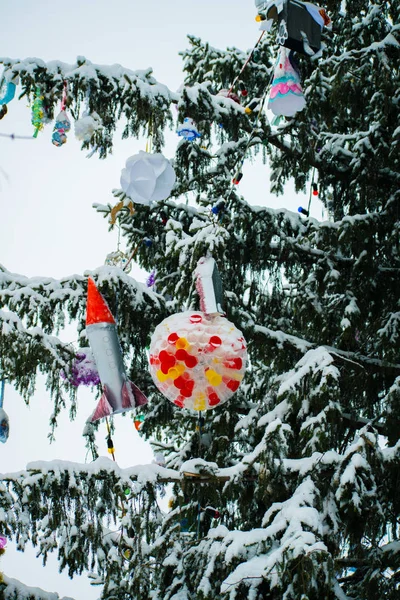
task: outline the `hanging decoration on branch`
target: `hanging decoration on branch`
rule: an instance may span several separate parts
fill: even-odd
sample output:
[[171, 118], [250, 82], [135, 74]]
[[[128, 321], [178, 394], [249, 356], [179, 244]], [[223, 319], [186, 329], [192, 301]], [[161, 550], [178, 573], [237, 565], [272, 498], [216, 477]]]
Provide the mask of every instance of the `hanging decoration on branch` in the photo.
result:
[[134, 419], [134, 426], [137, 431], [140, 431], [142, 428], [144, 421], [145, 418], [143, 414], [139, 415], [136, 415]]
[[67, 138], [66, 133], [70, 132], [71, 126], [70, 121], [66, 113], [67, 95], [67, 84], [68, 83], [64, 82], [62, 102], [61, 103], [61, 110], [56, 119], [53, 131], [52, 138], [52, 142], [56, 147], [60, 147], [67, 142]]
[[178, 126], [177, 131], [178, 136], [182, 137], [188, 141], [193, 141], [201, 136], [193, 119], [186, 117], [183, 122], [183, 123]]
[[160, 201], [168, 198], [176, 181], [176, 174], [170, 162], [160, 153], [152, 154], [141, 151], [139, 153], [128, 158], [126, 162], [126, 166], [121, 173], [121, 186], [125, 194], [137, 204], [149, 205], [154, 201]]
[[105, 300], [97, 288], [93, 279], [89, 277], [88, 284], [86, 323], [86, 332], [94, 357], [103, 389], [103, 393], [95, 410], [88, 421], [93, 422], [110, 415], [124, 412], [133, 408], [147, 403], [147, 399], [137, 386], [128, 380], [126, 375], [122, 357], [122, 353], [117, 334], [115, 320]]
[[302, 2], [298, 0], [254, 0], [259, 13], [255, 20], [262, 23], [261, 28], [265, 31], [269, 31], [274, 24], [277, 23], [277, 43], [297, 52], [308, 55], [312, 55], [319, 51], [321, 47], [321, 32], [324, 26], [329, 26], [331, 22], [325, 10], [309, 2]]
[[41, 93], [40, 87], [36, 87], [35, 93], [35, 97], [34, 101], [32, 105], [32, 111], [31, 122], [35, 129], [33, 136], [35, 138], [37, 137], [39, 132], [43, 129], [44, 125], [44, 112], [43, 103], [44, 97]]
[[0, 442], [5, 443], [9, 436], [9, 419], [7, 413], [3, 410], [4, 397], [5, 383], [4, 379], [0, 381]]
[[0, 83], [0, 120], [6, 115], [8, 111], [7, 104], [12, 101], [15, 95], [16, 85], [12, 82], [7, 82], [3, 77]]
[[132, 266], [132, 262], [129, 261], [129, 256], [123, 252], [119, 249], [113, 252], [112, 252], [107, 255], [105, 261], [105, 265], [110, 266], [114, 266], [119, 268], [123, 270], [127, 273], [130, 273]]
[[198, 262], [195, 273], [196, 281], [196, 289], [199, 295], [200, 301], [200, 307], [201, 311], [209, 315], [224, 314], [223, 306], [223, 289], [222, 282], [215, 260], [210, 256], [208, 257], [202, 257]]
[[70, 371], [61, 371], [61, 377], [69, 382], [73, 386], [78, 387], [79, 385], [94, 386], [100, 384], [100, 379], [93, 354], [90, 348], [83, 347], [85, 348], [80, 348], [71, 367]]
[[213, 258], [209, 257], [200, 259], [196, 272], [201, 303], [202, 311], [196, 312], [189, 311], [172, 315], [157, 326], [152, 337], [150, 347], [150, 372], [157, 388], [178, 407], [192, 409], [199, 411], [213, 408], [227, 401], [238, 388], [244, 375], [247, 357], [246, 344], [241, 332], [230, 322], [222, 316], [222, 284]]
[[[218, 92], [217, 96], [218, 96], [230, 99], [239, 104], [241, 103], [239, 96], [231, 90], [229, 89], [222, 89]], [[247, 96], [247, 91], [246, 94]]]
[[303, 110], [306, 104], [301, 85], [298, 71], [292, 56], [292, 52], [283, 46], [281, 46], [279, 52], [269, 97], [268, 107], [275, 115], [280, 116], [292, 117], [298, 112]]
[[202, 312], [188, 311], [171, 315], [156, 327], [151, 340], [150, 349], [150, 372], [157, 388], [178, 407], [193, 409], [199, 411], [213, 408], [229, 399], [238, 388], [244, 375], [247, 357], [246, 344], [240, 331], [225, 318], [218, 315], [212, 317]]

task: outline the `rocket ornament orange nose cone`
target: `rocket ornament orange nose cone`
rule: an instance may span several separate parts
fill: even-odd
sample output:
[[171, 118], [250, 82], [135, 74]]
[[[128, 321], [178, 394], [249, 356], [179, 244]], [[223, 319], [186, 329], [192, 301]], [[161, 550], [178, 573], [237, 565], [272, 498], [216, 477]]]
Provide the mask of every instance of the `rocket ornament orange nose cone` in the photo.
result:
[[88, 282], [86, 317], [86, 326], [98, 323], [108, 323], [115, 324], [114, 318], [106, 302], [98, 290], [94, 281], [90, 276]]

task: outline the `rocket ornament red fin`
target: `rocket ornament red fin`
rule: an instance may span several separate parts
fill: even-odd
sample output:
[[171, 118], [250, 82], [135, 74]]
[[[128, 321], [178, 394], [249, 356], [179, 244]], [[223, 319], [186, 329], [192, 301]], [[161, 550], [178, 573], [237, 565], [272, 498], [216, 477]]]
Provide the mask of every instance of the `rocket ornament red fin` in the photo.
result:
[[106, 386], [104, 386], [104, 391], [101, 397], [95, 410], [89, 418], [87, 422], [94, 422], [102, 418], [109, 416], [113, 414], [113, 409], [107, 397], [108, 390]]
[[86, 326], [98, 323], [108, 323], [115, 324], [114, 318], [105, 300], [97, 288], [93, 279], [89, 276], [88, 283], [87, 301], [86, 318]]

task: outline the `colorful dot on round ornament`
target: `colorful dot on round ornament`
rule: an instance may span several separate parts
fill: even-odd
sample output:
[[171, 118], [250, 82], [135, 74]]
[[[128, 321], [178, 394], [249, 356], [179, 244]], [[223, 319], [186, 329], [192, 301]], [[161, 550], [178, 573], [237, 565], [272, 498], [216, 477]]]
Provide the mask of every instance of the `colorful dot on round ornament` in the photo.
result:
[[209, 343], [213, 348], [217, 348], [222, 345], [222, 341], [220, 337], [215, 335], [214, 335], [210, 337]]
[[187, 368], [193, 368], [198, 364], [198, 360], [195, 356], [191, 355], [187, 355], [187, 356], [184, 361]]
[[203, 319], [201, 315], [197, 314], [190, 316], [190, 321], [193, 325], [194, 324], [202, 322]]
[[189, 355], [185, 349], [181, 348], [179, 349], [178, 349], [175, 355], [176, 359], [180, 361], [186, 361], [186, 360]]
[[156, 372], [156, 375], [157, 377], [160, 382], [165, 382], [169, 378], [168, 374], [164, 374], [161, 369]]
[[210, 384], [216, 387], [217, 386], [221, 384], [222, 380], [222, 376], [212, 369], [207, 369], [205, 373], [206, 377]]
[[237, 381], [232, 379], [230, 380], [229, 380], [227, 384], [226, 384], [229, 389], [234, 392], [238, 389], [240, 385], [240, 381]]
[[175, 405], [179, 407], [180, 408], [184, 408], [184, 398], [181, 396], [179, 396], [173, 401]]
[[206, 410], [207, 405], [206, 402], [205, 395], [202, 393], [198, 393], [195, 398], [193, 406], [194, 410], [199, 411]]
[[181, 337], [177, 339], [176, 344], [177, 349], [187, 349], [189, 346], [189, 344], [186, 338]]
[[243, 360], [239, 357], [235, 357], [237, 358], [230, 358], [223, 362], [224, 366], [231, 369], [235, 369], [239, 370], [241, 369], [243, 365]]
[[179, 338], [179, 336], [175, 331], [168, 336], [168, 342], [175, 345], [175, 344]]
[[212, 388], [207, 388], [208, 403], [210, 407], [216, 406], [216, 405], [220, 403], [220, 398]]

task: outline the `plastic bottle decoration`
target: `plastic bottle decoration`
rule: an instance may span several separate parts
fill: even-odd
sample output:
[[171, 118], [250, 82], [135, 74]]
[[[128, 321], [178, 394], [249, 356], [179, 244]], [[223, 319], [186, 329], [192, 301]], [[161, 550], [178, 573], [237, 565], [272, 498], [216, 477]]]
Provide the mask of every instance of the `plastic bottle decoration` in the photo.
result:
[[95, 410], [87, 422], [93, 422], [109, 415], [124, 412], [133, 408], [147, 403], [147, 399], [137, 386], [128, 380], [126, 375], [122, 357], [122, 353], [117, 334], [115, 320], [105, 300], [97, 288], [93, 279], [89, 277], [88, 284], [86, 323], [86, 332], [96, 363], [103, 389], [103, 393]]
[[60, 147], [67, 142], [67, 138], [66, 134], [71, 130], [71, 124], [69, 119], [65, 112], [66, 108], [67, 98], [67, 84], [68, 83], [64, 82], [63, 92], [61, 106], [61, 110], [56, 119], [55, 125], [53, 131], [52, 138], [52, 142], [56, 147]]
[[208, 315], [220, 315], [224, 314], [223, 305], [223, 288], [221, 279], [215, 260], [211, 257], [203, 257], [199, 259], [195, 273], [196, 281], [196, 289], [199, 295], [200, 301], [200, 310]]
[[9, 436], [9, 419], [7, 414], [3, 408], [4, 398], [5, 380], [3, 379], [0, 383], [0, 442], [5, 443]]
[[189, 311], [172, 315], [157, 326], [152, 337], [150, 347], [150, 372], [157, 388], [178, 407], [192, 409], [197, 411], [211, 409], [227, 401], [238, 388], [244, 375], [247, 357], [246, 344], [241, 332], [225, 318], [218, 315], [212, 317], [202, 312]]
[[79, 385], [94, 386], [100, 384], [100, 379], [93, 354], [90, 348], [80, 348], [72, 365], [70, 372], [61, 371], [61, 377], [69, 382], [73, 386], [78, 387]]
[[71, 130], [71, 124], [69, 119], [65, 112], [66, 111], [61, 111], [57, 117], [52, 136], [52, 142], [56, 147], [60, 147], [67, 142], [67, 138], [66, 134]]
[[32, 105], [32, 113], [31, 122], [35, 129], [33, 136], [35, 138], [37, 137], [39, 132], [43, 129], [44, 125], [43, 123], [44, 115], [43, 103], [44, 97], [41, 93], [40, 88], [36, 87], [35, 93], [35, 97], [34, 101]]
[[321, 32], [324, 26], [328, 27], [331, 21], [324, 9], [310, 2], [302, 2], [298, 0], [255, 0], [255, 5], [259, 12], [257, 20], [262, 22], [261, 29], [269, 31], [274, 22], [277, 22], [277, 30], [278, 28], [277, 40], [278, 44], [283, 45], [288, 48], [303, 54], [311, 55], [320, 50], [321, 46]]
[[[227, 89], [222, 89], [218, 92], [217, 96], [228, 98], [239, 104], [240, 104], [240, 100], [239, 96], [235, 93]], [[246, 94], [247, 96], [247, 91]]]
[[15, 84], [11, 82], [7, 82], [3, 77], [0, 83], [0, 121], [4, 117], [8, 110], [7, 108], [7, 104], [12, 101], [15, 95], [16, 88]]
[[183, 122], [183, 124], [179, 125], [177, 129], [177, 134], [183, 138], [188, 141], [192, 141], [201, 136], [193, 119], [186, 117]]
[[109, 253], [106, 257], [105, 261], [105, 265], [110, 266], [114, 266], [119, 268], [125, 271], [125, 273], [129, 273], [132, 268], [132, 262], [133, 261], [129, 262], [129, 256], [120, 250]]
[[152, 154], [141, 151], [139, 153], [128, 158], [126, 162], [126, 166], [121, 173], [121, 186], [126, 195], [136, 203], [147, 205], [154, 201], [164, 200], [168, 198], [175, 183], [176, 175], [171, 163], [160, 153]]
[[290, 51], [286, 48], [282, 46], [279, 51], [278, 59], [276, 65], [269, 98], [268, 107], [275, 115], [280, 116], [292, 117], [298, 112], [304, 109], [306, 103], [303, 94], [298, 73], [295, 68], [290, 59]]

